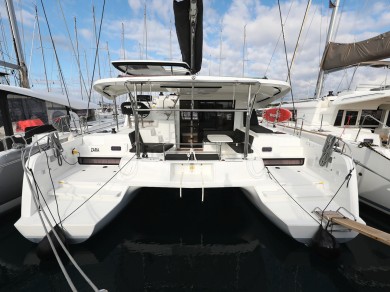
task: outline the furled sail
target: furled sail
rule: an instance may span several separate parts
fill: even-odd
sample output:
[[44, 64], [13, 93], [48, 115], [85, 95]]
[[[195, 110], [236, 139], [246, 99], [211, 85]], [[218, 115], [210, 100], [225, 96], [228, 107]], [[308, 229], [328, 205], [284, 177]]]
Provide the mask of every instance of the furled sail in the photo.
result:
[[324, 71], [326, 71], [341, 69], [348, 66], [357, 64], [362, 62], [382, 60], [390, 57], [390, 32], [387, 32], [363, 41], [352, 43], [346, 43], [348, 44], [330, 42], [326, 47], [324, 56], [322, 60], [321, 67]]
[[[190, 66], [192, 74], [194, 74], [200, 71], [202, 62], [203, 30], [203, 0], [174, 0], [173, 5], [175, 20], [176, 31], [181, 52], [183, 62], [186, 62]], [[196, 14], [192, 20], [190, 12], [191, 2], [196, 2]], [[194, 46], [190, 46], [192, 42]]]

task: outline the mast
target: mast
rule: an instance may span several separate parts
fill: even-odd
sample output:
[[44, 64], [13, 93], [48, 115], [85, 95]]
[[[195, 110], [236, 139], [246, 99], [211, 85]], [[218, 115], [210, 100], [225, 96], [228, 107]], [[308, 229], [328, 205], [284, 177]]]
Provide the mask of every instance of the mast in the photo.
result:
[[[329, 44], [333, 37], [333, 33], [336, 17], [338, 10], [340, 0], [336, 0], [333, 2], [335, 3], [331, 2], [329, 3], [333, 6], [333, 10], [329, 26], [329, 28], [325, 45], [325, 50], [324, 50], [322, 59], [321, 63], [323, 62], [326, 52], [326, 48], [328, 44]], [[321, 67], [321, 65], [320, 64], [320, 68], [315, 91], [315, 98], [320, 98], [323, 86], [324, 76], [324, 71]]]
[[43, 46], [42, 40], [40, 27], [39, 23], [38, 10], [36, 4], [35, 6], [36, 18], [38, 30], [40, 43], [42, 58], [43, 65], [44, 69], [45, 79], [48, 93], [49, 91], [50, 93], [50, 89], [48, 81], [47, 72], [45, 61], [44, 51]]
[[148, 43], [147, 26], [147, 21], [146, 6], [146, 2], [145, 0], [144, 7], [144, 42], [143, 47], [144, 45], [145, 58], [147, 61], [148, 57]]
[[243, 53], [242, 68], [242, 77], [244, 77], [245, 69], [245, 56], [246, 40], [246, 28], [247, 24], [245, 24], [244, 27], [244, 33], [243, 48]]
[[[96, 45], [98, 45], [98, 38], [96, 28], [96, 24], [95, 11], [94, 4], [92, 7], [93, 20], [94, 26], [94, 33], [95, 37]], [[101, 78], [100, 61], [99, 54], [97, 54], [97, 59], [98, 69], [99, 79]], [[97, 46], [97, 51], [99, 51], [99, 49]]]
[[170, 55], [168, 56], [170, 56], [169, 60], [172, 60], [172, 19], [170, 19], [170, 36], [169, 49]]
[[[98, 42], [98, 38], [96, 29], [96, 25], [95, 10], [94, 5], [92, 6], [93, 22], [94, 30], [95, 40], [97, 48], [96, 47], [97, 55], [97, 59], [98, 71], [99, 79], [101, 79], [100, 61], [99, 54]], [[101, 95], [101, 101], [102, 107], [104, 103], [103, 96], [103, 95]]]
[[220, 33], [220, 44], [219, 59], [219, 76], [221, 76], [221, 72], [222, 58], [222, 34], [223, 30], [222, 26], [222, 22], [221, 20]]
[[12, 0], [5, 0], [10, 23], [13, 39], [14, 44], [18, 62], [20, 74], [20, 85], [25, 88], [30, 88], [27, 69], [23, 52], [18, 29], [16, 19], [14, 8]]
[[80, 60], [79, 45], [78, 41], [77, 24], [76, 17], [74, 17], [74, 28], [75, 32], [76, 50], [76, 58], [78, 66], [79, 76], [80, 88], [81, 98], [83, 101], [83, 96], [82, 81], [82, 77], [80, 65]]
[[121, 43], [123, 56], [123, 60], [127, 59], [126, 58], [125, 54], [124, 41], [124, 24], [122, 21], [122, 28]]

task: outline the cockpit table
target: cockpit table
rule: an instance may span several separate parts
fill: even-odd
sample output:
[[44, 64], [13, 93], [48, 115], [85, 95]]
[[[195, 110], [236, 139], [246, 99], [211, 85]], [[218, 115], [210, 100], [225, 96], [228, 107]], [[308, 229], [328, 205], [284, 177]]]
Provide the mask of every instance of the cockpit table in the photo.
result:
[[209, 134], [208, 136], [207, 134], [207, 139], [211, 142], [218, 143], [222, 143], [227, 142], [225, 143], [233, 142], [232, 138], [227, 135], [221, 134]]

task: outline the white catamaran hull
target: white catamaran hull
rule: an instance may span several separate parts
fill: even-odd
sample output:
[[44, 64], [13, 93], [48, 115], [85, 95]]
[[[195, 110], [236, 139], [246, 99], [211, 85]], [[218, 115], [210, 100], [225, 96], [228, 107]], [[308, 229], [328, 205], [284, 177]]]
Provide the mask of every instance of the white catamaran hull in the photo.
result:
[[[390, 164], [390, 150], [383, 147], [373, 146], [369, 148], [363, 146], [358, 142], [343, 140], [346, 145], [345, 147], [346, 153], [352, 157], [357, 162], [356, 167], [357, 173], [359, 197], [360, 201], [382, 212], [390, 215], [390, 178], [389, 174]], [[325, 134], [313, 131], [299, 131], [295, 130], [295, 134], [298, 134], [316, 143], [324, 143], [326, 136]], [[293, 134], [294, 130], [288, 127], [280, 127], [284, 131]]]
[[[356, 172], [352, 171], [349, 180], [345, 181], [346, 176], [353, 167], [351, 159], [334, 152], [332, 162], [326, 167], [319, 166], [318, 161], [321, 155], [322, 146], [314, 143], [304, 142], [292, 136], [276, 134], [268, 135], [267, 139], [261, 134], [252, 133], [255, 137], [253, 145], [255, 151], [245, 160], [238, 157], [224, 145], [221, 158], [209, 160], [188, 160], [187, 155], [182, 159], [166, 160], [163, 155], [137, 159], [133, 153], [129, 153], [128, 133], [119, 133], [108, 136], [105, 134], [93, 134], [86, 137], [63, 143], [64, 162], [60, 165], [52, 152], [38, 154], [32, 157], [27, 166], [33, 170], [35, 181], [40, 191], [39, 201], [49, 217], [53, 226], [61, 220], [68, 239], [75, 243], [85, 241], [108, 223], [136, 194], [136, 190], [142, 187], [165, 188], [176, 188], [178, 196], [187, 188], [199, 188], [203, 198], [207, 200], [207, 189], [212, 188], [225, 188], [238, 187], [244, 189], [255, 206], [288, 235], [303, 243], [308, 244], [320, 225], [320, 219], [312, 213], [315, 209], [324, 209], [336, 193], [338, 193], [326, 209], [335, 211], [342, 207], [357, 216], [358, 210]], [[34, 188], [31, 192], [27, 179], [32, 177], [27, 174], [24, 179], [22, 215], [15, 226], [25, 237], [34, 242], [40, 241], [45, 235], [34, 201]], [[273, 157], [295, 159], [305, 153], [307, 159], [300, 165], [265, 166], [264, 162], [270, 157], [260, 157], [261, 150], [273, 145]], [[88, 153], [90, 158], [105, 157], [102, 165], [72, 164], [76, 163], [78, 156], [75, 151], [82, 154]], [[356, 233], [337, 225], [332, 231], [334, 236], [341, 242], [354, 238]], [[122, 156], [117, 165], [109, 165], [109, 160], [115, 156]], [[113, 153], [111, 145], [121, 145], [121, 151]], [[51, 179], [56, 187], [54, 193]], [[99, 149], [99, 156], [93, 153]], [[194, 157], [200, 157], [198, 152]]]

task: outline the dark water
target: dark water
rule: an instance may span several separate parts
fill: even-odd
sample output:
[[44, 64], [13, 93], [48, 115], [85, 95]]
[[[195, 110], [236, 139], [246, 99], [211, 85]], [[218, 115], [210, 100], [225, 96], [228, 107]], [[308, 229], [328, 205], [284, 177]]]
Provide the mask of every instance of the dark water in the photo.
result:
[[[177, 190], [144, 189], [114, 221], [96, 236], [83, 244], [70, 246], [70, 251], [78, 263], [99, 289], [105, 288], [109, 291], [327, 291], [390, 291], [390, 247], [360, 235], [355, 239], [341, 246], [341, 255], [336, 259], [325, 259], [285, 235], [255, 209], [238, 189], [207, 190], [205, 203], [200, 202], [201, 190], [185, 190], [181, 200]], [[12, 225], [20, 216], [17, 210], [0, 218], [0, 291], [70, 291], [69, 287], [56, 262], [40, 262], [35, 253], [35, 246], [20, 235]], [[390, 231], [389, 216], [380, 216], [370, 208], [361, 208], [361, 215], [370, 225]], [[92, 291], [71, 264], [67, 263], [66, 268], [79, 291]]]

